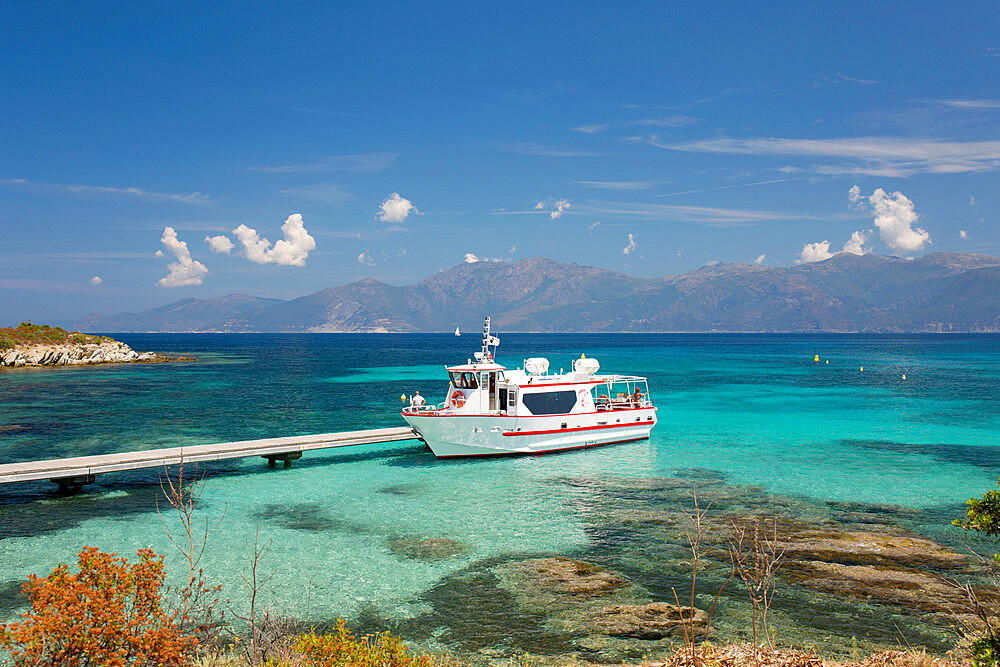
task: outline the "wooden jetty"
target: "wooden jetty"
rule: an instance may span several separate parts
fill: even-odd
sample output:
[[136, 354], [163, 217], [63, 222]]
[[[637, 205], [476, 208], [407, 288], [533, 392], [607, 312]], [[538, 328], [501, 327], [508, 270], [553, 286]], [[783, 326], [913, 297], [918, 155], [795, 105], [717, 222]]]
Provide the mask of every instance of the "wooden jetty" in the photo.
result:
[[410, 427], [395, 427], [300, 436], [272, 438], [126, 452], [109, 454], [13, 463], [0, 465], [0, 484], [48, 479], [59, 485], [63, 492], [76, 492], [85, 484], [92, 483], [97, 474], [139, 469], [158, 468], [185, 463], [195, 463], [258, 456], [266, 458], [271, 468], [280, 460], [286, 469], [306, 451], [313, 450], [408, 440], [418, 438]]

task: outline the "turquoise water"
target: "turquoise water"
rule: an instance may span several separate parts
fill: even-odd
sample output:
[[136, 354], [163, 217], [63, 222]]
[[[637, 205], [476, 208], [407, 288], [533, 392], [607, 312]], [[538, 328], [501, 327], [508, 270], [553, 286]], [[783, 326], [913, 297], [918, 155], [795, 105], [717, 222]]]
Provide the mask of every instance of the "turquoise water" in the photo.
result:
[[[557, 631], [545, 609], [530, 617], [504, 601], [503, 564], [530, 557], [566, 555], [602, 563], [632, 578], [651, 599], [669, 599], [669, 586], [683, 581], [681, 538], [653, 532], [620, 532], [607, 510], [676, 507], [677, 498], [631, 492], [637, 480], [682, 479], [751, 509], [780, 505], [807, 519], [827, 521], [844, 504], [878, 506], [891, 523], [959, 547], [961, 532], [948, 526], [967, 498], [995, 486], [1000, 465], [1000, 394], [1000, 336], [502, 335], [499, 362], [516, 368], [526, 356], [548, 356], [554, 369], [566, 367], [582, 352], [599, 360], [604, 371], [647, 374], [660, 419], [650, 440], [551, 456], [443, 462], [416, 441], [307, 454], [290, 469], [269, 470], [260, 458], [208, 465], [201, 512], [208, 519], [224, 517], [203, 562], [208, 576], [238, 600], [247, 540], [256, 529], [273, 544], [266, 562], [275, 574], [265, 593], [266, 603], [307, 623], [324, 623], [341, 616], [364, 628], [391, 627], [424, 648], [483, 657], [521, 652], [621, 659], [656, 647], [642, 642], [598, 648]], [[477, 346], [474, 338], [437, 335], [159, 335], [119, 335], [135, 348], [194, 356], [198, 362], [0, 372], [0, 451], [5, 462], [274, 436], [401, 425], [399, 396], [418, 390], [434, 402], [444, 397], [444, 365], [466, 360]], [[71, 560], [83, 544], [127, 554], [149, 545], [178, 565], [156, 510], [157, 471], [103, 475], [80, 496], [59, 498], [50, 482], [0, 487], [0, 618], [15, 615], [23, 602], [15, 591], [25, 577]], [[867, 603], [846, 608], [835, 595], [801, 591], [789, 582], [778, 592], [784, 606], [776, 612], [789, 639], [833, 648], [854, 634], [874, 645], [895, 643], [893, 626], [909, 624], [911, 636], [939, 651], [949, 643], [946, 623], [918, 621], [905, 606]], [[458, 553], [442, 559], [416, 558], [393, 547], [402, 540], [453, 539]], [[735, 590], [720, 604], [720, 631], [739, 634], [744, 612]]]

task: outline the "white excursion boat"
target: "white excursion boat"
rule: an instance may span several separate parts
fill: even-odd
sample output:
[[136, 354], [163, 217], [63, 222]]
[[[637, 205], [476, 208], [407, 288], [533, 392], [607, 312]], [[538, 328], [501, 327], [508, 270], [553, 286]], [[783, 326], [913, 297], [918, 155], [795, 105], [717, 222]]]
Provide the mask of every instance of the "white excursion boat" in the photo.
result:
[[598, 375], [598, 360], [582, 356], [573, 362], [570, 373], [548, 374], [549, 361], [544, 358], [525, 359], [523, 369], [510, 370], [494, 362], [494, 352], [500, 341], [490, 334], [490, 320], [487, 316], [484, 326], [482, 349], [464, 364], [446, 368], [450, 378], [447, 399], [439, 405], [411, 405], [402, 410], [402, 416], [439, 458], [511, 454], [540, 454], [648, 438], [656, 420], [656, 409], [649, 398], [647, 378], [621, 375]]

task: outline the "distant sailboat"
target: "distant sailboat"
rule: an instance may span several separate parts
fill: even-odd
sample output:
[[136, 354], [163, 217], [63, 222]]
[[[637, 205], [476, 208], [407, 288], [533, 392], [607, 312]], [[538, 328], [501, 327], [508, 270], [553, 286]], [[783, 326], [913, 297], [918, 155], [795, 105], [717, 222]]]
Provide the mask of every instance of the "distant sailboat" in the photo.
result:
[[455, 331], [454, 335], [456, 336], [460, 336], [461, 335], [460, 330], [458, 326], [457, 325]]

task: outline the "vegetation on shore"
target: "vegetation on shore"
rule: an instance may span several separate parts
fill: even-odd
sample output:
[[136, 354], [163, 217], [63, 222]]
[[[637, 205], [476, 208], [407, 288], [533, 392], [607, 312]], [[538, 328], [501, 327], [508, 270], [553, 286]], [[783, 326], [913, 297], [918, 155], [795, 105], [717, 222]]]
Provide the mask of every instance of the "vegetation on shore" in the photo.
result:
[[10, 349], [19, 345], [93, 344], [99, 344], [114, 341], [110, 337], [86, 334], [76, 331], [70, 332], [60, 327], [34, 324], [28, 321], [20, 323], [17, 327], [0, 327], [0, 350]]

